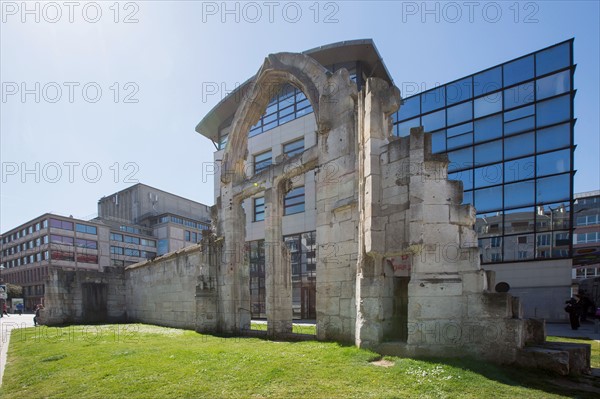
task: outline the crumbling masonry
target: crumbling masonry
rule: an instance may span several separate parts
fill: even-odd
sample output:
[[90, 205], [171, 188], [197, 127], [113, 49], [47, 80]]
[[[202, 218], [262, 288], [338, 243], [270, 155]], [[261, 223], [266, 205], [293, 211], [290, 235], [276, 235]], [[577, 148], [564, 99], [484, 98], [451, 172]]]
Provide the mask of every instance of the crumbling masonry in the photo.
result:
[[[506, 293], [494, 292], [494, 276], [480, 267], [476, 235], [472, 227], [475, 222], [475, 212], [471, 205], [462, 205], [462, 182], [447, 180], [448, 161], [446, 155], [431, 155], [431, 137], [419, 129], [413, 129], [409, 137], [393, 137], [390, 117], [401, 104], [399, 89], [378, 78], [369, 78], [361, 92], [344, 69], [331, 73], [311, 57], [302, 54], [280, 53], [268, 57], [256, 75], [235, 114], [221, 166], [220, 194], [214, 209], [215, 235], [206, 238], [195, 254], [189, 251], [128, 268], [124, 273], [127, 288], [124, 308], [127, 319], [156, 323], [157, 308], [166, 301], [176, 303], [195, 301], [196, 307], [185, 305], [184, 325], [175, 321], [166, 324], [195, 328], [199, 332], [237, 334], [250, 328], [249, 260], [246, 252], [244, 200], [264, 191], [265, 204], [266, 308], [269, 334], [277, 338], [292, 332], [292, 289], [289, 256], [282, 239], [283, 199], [295, 178], [309, 171], [335, 171], [335, 178], [321, 179], [316, 193], [317, 213], [316, 237], [318, 248], [316, 302], [318, 339], [345, 341], [388, 354], [460, 356], [470, 354], [505, 363], [540, 364], [523, 355], [527, 344], [541, 345], [545, 339], [543, 323], [523, 319], [518, 299]], [[244, 172], [248, 154], [248, 131], [261, 117], [273, 93], [284, 84], [290, 84], [304, 91], [312, 106], [317, 125], [317, 144], [288, 159], [280, 159], [266, 170], [248, 178]], [[195, 278], [195, 291], [180, 283], [171, 298], [154, 299], [151, 295], [141, 301], [141, 293], [153, 289], [149, 271], [167, 273], [165, 263], [172, 262], [175, 269], [191, 270], [184, 279]], [[563, 373], [589, 366], [589, 349], [572, 349], [581, 351], [584, 361], [580, 367], [563, 360], [560, 367], [547, 366]], [[532, 357], [545, 358], [549, 351], [545, 350]]]

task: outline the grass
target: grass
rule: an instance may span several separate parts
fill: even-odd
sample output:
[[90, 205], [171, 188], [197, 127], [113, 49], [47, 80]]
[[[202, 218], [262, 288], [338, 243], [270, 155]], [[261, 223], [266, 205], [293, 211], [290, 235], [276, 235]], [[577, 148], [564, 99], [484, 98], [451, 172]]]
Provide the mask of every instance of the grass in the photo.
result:
[[31, 328], [12, 331], [8, 360], [0, 395], [4, 398], [129, 398], [289, 398], [536, 398], [595, 397], [588, 393], [550, 384], [558, 378], [530, 371], [505, 368], [470, 359], [422, 360], [386, 357], [392, 367], [379, 367], [369, 363], [380, 356], [370, 351], [328, 342], [282, 342], [251, 338], [222, 338], [182, 330], [137, 324], [96, 326], [73, 326], [61, 328]]
[[[296, 334], [316, 335], [316, 324], [292, 324], [292, 332]], [[253, 321], [251, 324], [251, 330], [260, 331], [267, 331], [267, 326], [266, 322], [262, 322], [258, 323]]]

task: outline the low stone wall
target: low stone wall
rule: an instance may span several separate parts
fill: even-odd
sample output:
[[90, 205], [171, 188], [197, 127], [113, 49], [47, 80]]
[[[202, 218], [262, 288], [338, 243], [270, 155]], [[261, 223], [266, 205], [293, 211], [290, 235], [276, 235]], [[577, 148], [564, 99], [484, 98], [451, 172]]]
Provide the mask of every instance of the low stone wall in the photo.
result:
[[201, 245], [195, 245], [160, 257], [155, 260], [129, 266], [125, 270], [125, 293], [127, 300], [127, 309], [128, 321], [190, 329], [196, 329], [196, 300], [195, 296], [198, 279], [202, 272], [201, 263], [203, 254]]
[[106, 267], [103, 272], [91, 270], [65, 270], [57, 268], [50, 268], [48, 277], [45, 283], [45, 306], [40, 315], [40, 323], [48, 325], [103, 323], [124, 322], [127, 318], [124, 277], [122, 268]]

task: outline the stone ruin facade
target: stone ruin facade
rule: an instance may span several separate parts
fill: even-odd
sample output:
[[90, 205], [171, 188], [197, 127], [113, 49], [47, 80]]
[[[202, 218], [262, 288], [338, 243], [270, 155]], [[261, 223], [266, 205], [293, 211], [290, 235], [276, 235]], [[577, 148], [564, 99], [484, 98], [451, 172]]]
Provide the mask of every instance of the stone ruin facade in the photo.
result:
[[[559, 370], [561, 374], [589, 369], [589, 347], [545, 348], [544, 322], [523, 319], [519, 300], [506, 293], [494, 292], [494, 274], [481, 269], [474, 225], [476, 213], [471, 205], [462, 205], [462, 182], [447, 180], [447, 155], [431, 155], [431, 137], [420, 129], [413, 129], [409, 137], [393, 137], [391, 115], [402, 105], [399, 90], [380, 78], [369, 78], [360, 92], [345, 69], [332, 73], [308, 55], [281, 52], [267, 57], [235, 113], [221, 167], [220, 193], [213, 209], [214, 235], [206, 236], [196, 251], [187, 249], [182, 255], [169, 254], [154, 261], [130, 267], [123, 272], [126, 289], [122, 315], [124, 319], [185, 327], [207, 333], [238, 334], [251, 329], [249, 266], [245, 235], [246, 215], [241, 202], [264, 191], [265, 205], [266, 309], [268, 335], [282, 338], [292, 333], [292, 292], [290, 258], [282, 237], [283, 199], [295, 179], [310, 170], [335, 172], [335, 178], [320, 179], [316, 195], [317, 284], [316, 289], [317, 339], [348, 342], [386, 354], [449, 356], [473, 355], [504, 363], [516, 363]], [[317, 128], [317, 144], [288, 159], [282, 159], [249, 179], [244, 172], [248, 153], [248, 130], [259, 120], [273, 94], [284, 84], [290, 84], [303, 91], [313, 107]], [[144, 295], [156, 277], [179, 269], [188, 270], [183, 284], [157, 301]], [[180, 321], [156, 322], [157, 309], [166, 303], [186, 304]], [[163, 280], [175, 281], [178, 277], [170, 275]], [[189, 281], [194, 282], [195, 290], [189, 288]]]

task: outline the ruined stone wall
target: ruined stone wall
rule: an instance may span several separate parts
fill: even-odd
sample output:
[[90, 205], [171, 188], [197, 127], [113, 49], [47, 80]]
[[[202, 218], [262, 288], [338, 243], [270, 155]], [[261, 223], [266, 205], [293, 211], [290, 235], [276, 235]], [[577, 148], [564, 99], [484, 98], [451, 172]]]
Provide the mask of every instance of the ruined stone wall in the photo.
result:
[[41, 323], [48, 325], [58, 325], [75, 323], [80, 324], [111, 322], [126, 322], [126, 311], [125, 282], [122, 268], [110, 267], [105, 267], [103, 272], [87, 270], [65, 270], [57, 268], [50, 268], [48, 277], [45, 283], [45, 308], [41, 313]]
[[126, 280], [125, 293], [127, 300], [127, 314], [129, 322], [137, 322], [190, 329], [196, 329], [196, 287], [203, 273], [207, 273], [207, 269], [202, 267], [205, 254], [202, 245], [196, 245], [166, 255], [158, 258], [156, 260], [130, 266], [125, 269], [125, 276]]

